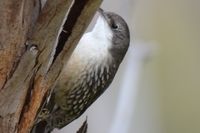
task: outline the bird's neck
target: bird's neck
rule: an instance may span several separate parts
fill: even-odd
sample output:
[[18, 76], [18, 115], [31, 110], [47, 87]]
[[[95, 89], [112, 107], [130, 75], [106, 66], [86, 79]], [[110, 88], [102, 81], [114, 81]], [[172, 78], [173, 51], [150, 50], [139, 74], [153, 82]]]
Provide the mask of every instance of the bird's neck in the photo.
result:
[[96, 38], [103, 40], [107, 40], [112, 41], [113, 35], [113, 33], [108, 24], [106, 20], [101, 16], [99, 16], [95, 25], [92, 31], [91, 32], [94, 36]]

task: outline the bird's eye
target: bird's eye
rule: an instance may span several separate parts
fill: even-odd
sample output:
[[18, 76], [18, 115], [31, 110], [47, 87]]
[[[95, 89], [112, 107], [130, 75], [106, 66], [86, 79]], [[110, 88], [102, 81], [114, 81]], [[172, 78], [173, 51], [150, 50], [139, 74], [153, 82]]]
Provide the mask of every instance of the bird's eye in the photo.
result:
[[113, 23], [112, 22], [111, 28], [114, 29], [118, 29], [119, 26], [117, 24]]

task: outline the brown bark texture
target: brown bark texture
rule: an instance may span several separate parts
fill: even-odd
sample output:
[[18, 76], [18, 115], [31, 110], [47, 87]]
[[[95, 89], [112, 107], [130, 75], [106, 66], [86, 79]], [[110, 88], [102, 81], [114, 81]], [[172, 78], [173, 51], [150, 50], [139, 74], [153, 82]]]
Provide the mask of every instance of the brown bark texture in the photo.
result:
[[48, 0], [42, 10], [40, 0], [0, 0], [0, 79], [0, 133], [26, 133], [30, 132], [37, 114], [44, 100], [49, 94], [50, 90], [54, 87], [63, 67], [68, 60], [75, 47], [80, 39], [102, 1], [103, 0]]

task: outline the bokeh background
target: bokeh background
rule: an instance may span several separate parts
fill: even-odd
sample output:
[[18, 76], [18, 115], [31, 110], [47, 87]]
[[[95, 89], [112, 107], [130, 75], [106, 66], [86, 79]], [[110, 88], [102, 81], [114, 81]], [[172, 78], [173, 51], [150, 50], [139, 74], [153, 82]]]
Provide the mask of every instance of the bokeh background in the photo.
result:
[[115, 12], [121, 15], [127, 22], [130, 28], [131, 36], [131, 42], [129, 50], [112, 84], [106, 92], [85, 112], [83, 116], [60, 131], [56, 130], [53, 133], [75, 133], [87, 116], [89, 126], [88, 133], [200, 133], [200, 47], [200, 0], [112, 0], [105, 0], [102, 4], [103, 9]]

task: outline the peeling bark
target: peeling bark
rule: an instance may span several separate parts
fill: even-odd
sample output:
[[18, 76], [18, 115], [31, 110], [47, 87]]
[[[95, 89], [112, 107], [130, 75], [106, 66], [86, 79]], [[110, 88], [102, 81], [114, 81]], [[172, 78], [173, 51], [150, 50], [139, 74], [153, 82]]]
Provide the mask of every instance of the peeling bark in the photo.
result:
[[84, 0], [86, 1], [78, 0], [48, 0], [44, 7], [41, 11], [37, 20], [36, 21], [40, 8], [39, 0], [34, 0], [30, 1], [24, 0], [0, 0], [0, 16], [5, 19], [0, 19], [0, 108], [0, 133], [28, 133], [32, 126], [37, 113], [41, 106], [43, 101], [48, 95], [50, 91], [54, 86], [65, 63], [66, 63], [79, 40], [92, 18], [95, 12], [98, 8], [102, 0]]
[[0, 3], [0, 17], [1, 15], [0, 24], [0, 90], [2, 89], [8, 79], [11, 77], [14, 70], [17, 62], [18, 62], [21, 55], [23, 51], [25, 46], [24, 44], [26, 40], [29, 31], [31, 30], [32, 26], [32, 19], [33, 13], [36, 17], [37, 15], [38, 14], [35, 12], [32, 11], [37, 11], [38, 8], [39, 10], [38, 4], [38, 0], [27, 1], [23, 0], [1, 0]]

